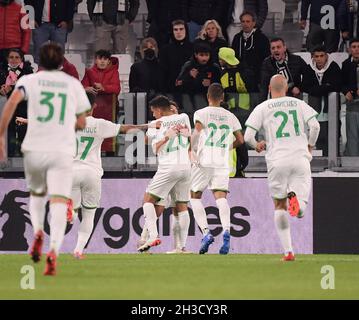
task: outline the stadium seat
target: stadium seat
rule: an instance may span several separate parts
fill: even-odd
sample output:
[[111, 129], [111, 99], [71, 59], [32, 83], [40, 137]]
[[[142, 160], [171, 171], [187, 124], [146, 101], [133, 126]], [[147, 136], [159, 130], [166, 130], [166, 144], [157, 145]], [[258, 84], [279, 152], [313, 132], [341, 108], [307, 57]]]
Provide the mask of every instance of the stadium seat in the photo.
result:
[[34, 57], [31, 55], [26, 55], [24, 56], [25, 60], [25, 61], [29, 61], [30, 62], [33, 69], [33, 71], [34, 73], [38, 71], [38, 66], [34, 61]]
[[133, 64], [131, 55], [127, 54], [115, 54], [111, 56], [118, 58], [119, 62], [119, 67], [118, 69], [120, 78], [121, 86], [121, 93], [128, 93], [129, 91], [129, 77], [131, 65]]
[[349, 54], [346, 52], [334, 52], [330, 54], [330, 55], [334, 61], [338, 64], [340, 68], [342, 67], [342, 63], [348, 58]]
[[65, 58], [76, 67], [77, 71], [78, 71], [80, 80], [84, 77], [85, 71], [86, 68], [84, 63], [82, 61], [81, 55], [79, 54], [65, 54]]
[[310, 52], [294, 52], [294, 54], [299, 56], [308, 64], [312, 63], [311, 62], [311, 56]]

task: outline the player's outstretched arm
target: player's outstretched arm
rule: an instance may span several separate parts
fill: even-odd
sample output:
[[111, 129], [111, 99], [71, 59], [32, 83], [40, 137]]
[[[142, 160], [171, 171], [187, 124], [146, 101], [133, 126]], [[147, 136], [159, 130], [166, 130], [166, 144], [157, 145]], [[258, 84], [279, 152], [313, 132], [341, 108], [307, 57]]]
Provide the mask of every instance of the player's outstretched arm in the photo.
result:
[[232, 145], [232, 149], [235, 149], [241, 145], [244, 144], [244, 138], [242, 132], [238, 130], [238, 131], [233, 132], [234, 137], [235, 135], [235, 140]]
[[19, 103], [24, 99], [24, 95], [22, 91], [17, 89], [15, 89], [7, 101], [4, 107], [0, 121], [0, 161], [2, 161], [6, 159], [5, 143], [5, 134], [7, 130], [10, 121]]
[[203, 124], [198, 121], [196, 121], [195, 125], [194, 130], [191, 137], [191, 147], [194, 153], [197, 153], [198, 145], [199, 141], [200, 133], [203, 129]]
[[120, 133], [123, 134], [124, 134], [130, 131], [134, 133], [140, 131], [146, 130], [150, 128], [154, 128], [159, 129], [160, 126], [162, 122], [160, 121], [156, 121], [158, 122], [155, 122], [147, 124], [135, 125], [131, 124], [125, 125], [121, 125], [120, 129]]

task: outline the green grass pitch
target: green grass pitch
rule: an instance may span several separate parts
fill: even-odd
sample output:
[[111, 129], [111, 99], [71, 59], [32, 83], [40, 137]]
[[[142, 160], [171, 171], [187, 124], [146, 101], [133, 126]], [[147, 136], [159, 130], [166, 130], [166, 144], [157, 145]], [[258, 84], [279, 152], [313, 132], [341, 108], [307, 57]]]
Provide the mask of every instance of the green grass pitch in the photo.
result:
[[[58, 262], [58, 276], [45, 278], [42, 274], [44, 266], [44, 259], [37, 265], [32, 264], [28, 255], [7, 255], [0, 255], [0, 299], [359, 299], [359, 255], [298, 255], [295, 262], [280, 262], [280, 255], [246, 255], [234, 254], [226, 256], [214, 255], [196, 255], [132, 254], [102, 255], [88, 254], [85, 260], [75, 260], [69, 255], [61, 255]], [[23, 265], [34, 265], [35, 269], [35, 290], [24, 290], [20, 288], [20, 280], [25, 275], [20, 272]], [[335, 272], [335, 290], [322, 290], [321, 285], [322, 276], [321, 270], [324, 265], [333, 265]]]

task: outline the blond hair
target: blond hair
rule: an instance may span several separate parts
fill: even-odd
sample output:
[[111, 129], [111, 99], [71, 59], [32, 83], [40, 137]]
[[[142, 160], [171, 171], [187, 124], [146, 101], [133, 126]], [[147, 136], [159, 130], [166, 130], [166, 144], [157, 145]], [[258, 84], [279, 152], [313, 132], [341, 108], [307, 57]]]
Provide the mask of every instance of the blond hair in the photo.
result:
[[206, 40], [207, 39], [206, 37], [207, 35], [206, 30], [209, 24], [214, 24], [217, 30], [217, 38], [221, 38], [224, 39], [223, 33], [221, 27], [217, 21], [213, 19], [211, 20], [207, 20], [202, 27], [201, 31], [198, 34], [197, 40], [198, 39]]

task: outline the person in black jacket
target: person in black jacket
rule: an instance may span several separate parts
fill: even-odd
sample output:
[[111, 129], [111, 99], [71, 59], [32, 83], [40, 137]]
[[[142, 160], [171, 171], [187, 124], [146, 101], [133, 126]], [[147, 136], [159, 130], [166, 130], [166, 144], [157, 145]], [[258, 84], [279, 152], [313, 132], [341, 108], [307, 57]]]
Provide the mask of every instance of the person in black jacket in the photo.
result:
[[317, 142], [317, 149], [322, 150], [324, 156], [328, 156], [328, 94], [332, 92], [340, 92], [341, 88], [341, 77], [338, 76], [341, 72], [339, 65], [331, 59], [324, 46], [319, 46], [314, 48], [312, 54], [312, 60], [311, 64], [307, 65], [303, 73], [302, 86], [303, 91], [309, 94], [309, 104], [319, 113], [318, 120], [320, 123], [320, 133]]
[[37, 64], [39, 63], [39, 55], [41, 46], [49, 40], [60, 44], [63, 49], [65, 48], [65, 44], [67, 40], [67, 35], [71, 27], [75, 8], [75, 0], [25, 0], [24, 3], [33, 7], [35, 12], [35, 28], [33, 31], [34, 59]]
[[170, 42], [172, 34], [172, 22], [176, 20], [182, 19], [182, 15], [180, 1], [176, 0], [146, 0], [148, 12], [148, 16], [147, 21], [150, 24], [147, 36], [155, 38], [156, 41], [160, 50], [162, 47]]
[[228, 4], [228, 10], [225, 24], [223, 29], [227, 31], [229, 45], [232, 44], [233, 39], [236, 34], [242, 30], [240, 15], [245, 11], [249, 11], [255, 14], [257, 18], [255, 27], [258, 29], [262, 28], [267, 16], [268, 12], [268, 0], [242, 0], [238, 1], [234, 0], [227, 0]]
[[344, 61], [342, 67], [342, 93], [345, 95], [347, 108], [346, 111], [346, 126], [347, 142], [345, 151], [345, 155], [350, 156], [359, 156], [359, 85], [358, 87], [359, 79], [359, 38], [355, 38], [350, 41], [350, 57]]
[[177, 0], [181, 2], [182, 10], [182, 18], [188, 23], [189, 31], [189, 35], [190, 41], [194, 41], [201, 29], [203, 24], [208, 20], [214, 19], [221, 25], [225, 19], [226, 11], [226, 1], [222, 0]]
[[[29, 61], [24, 61], [24, 56], [21, 50], [17, 49], [9, 49], [7, 56], [7, 62], [0, 65], [0, 95], [5, 96], [9, 98], [13, 90], [18, 79], [27, 74], [33, 73], [33, 70]], [[26, 133], [26, 126], [21, 126], [17, 127], [15, 121], [16, 117], [27, 118], [27, 101], [22, 101], [17, 108], [9, 125], [7, 138], [8, 140], [8, 156], [20, 156], [20, 147]]]
[[260, 91], [259, 90], [261, 67], [264, 59], [270, 55], [270, 46], [269, 39], [260, 31], [262, 30], [256, 28], [256, 18], [255, 14], [249, 11], [244, 11], [240, 17], [241, 25], [243, 30], [234, 36], [232, 47], [235, 50], [236, 56], [240, 61], [242, 67], [247, 69], [247, 72], [252, 78], [257, 87], [256, 92]]
[[178, 91], [178, 87], [176, 85], [176, 80], [180, 72], [183, 65], [190, 59], [193, 54], [193, 44], [189, 40], [187, 27], [186, 23], [182, 20], [175, 20], [172, 24], [172, 37], [171, 42], [167, 45], [160, 49], [159, 54], [160, 65], [163, 77], [163, 80], [161, 86], [161, 91], [165, 93], [174, 93]]
[[[91, 20], [94, 24], [95, 30], [95, 50], [107, 50], [117, 54], [122, 54], [126, 52], [127, 42], [128, 42], [129, 24], [136, 18], [139, 7], [139, 0], [87, 0], [87, 8]], [[111, 43], [111, 38], [113, 42], [113, 46]]]
[[182, 98], [181, 102], [182, 108], [191, 117], [194, 111], [204, 107], [208, 104], [206, 99], [208, 88], [212, 83], [216, 83], [220, 82], [221, 70], [218, 64], [211, 62], [211, 49], [207, 43], [201, 42], [194, 45], [194, 54], [192, 58], [184, 64], [180, 73], [176, 81], [176, 85], [182, 94]]
[[131, 67], [130, 71], [129, 80], [129, 84], [130, 92], [146, 92], [148, 95], [148, 99], [150, 100], [157, 95], [160, 91], [161, 76], [159, 64], [158, 59], [158, 49], [157, 44], [155, 39], [150, 37], [144, 39], [141, 44], [141, 53], [142, 61], [134, 63]]
[[267, 99], [268, 93], [268, 87], [272, 76], [276, 74], [281, 74], [288, 80], [288, 96], [299, 97], [301, 93], [302, 77], [306, 64], [302, 58], [289, 52], [286, 47], [284, 40], [281, 38], [275, 38], [270, 41], [271, 56], [268, 57], [263, 61], [261, 71], [261, 83], [260, 87], [261, 97], [263, 101]]
[[211, 62], [211, 49], [208, 44], [204, 43], [197, 43], [194, 48], [194, 55], [192, 59], [184, 64], [175, 84], [182, 89], [182, 92], [190, 94], [207, 93], [209, 87], [212, 83], [216, 83], [220, 81], [221, 70], [218, 64]]
[[307, 16], [309, 7], [310, 5], [310, 21], [309, 32], [307, 38], [307, 50], [312, 52], [315, 47], [319, 45], [324, 45], [328, 53], [335, 52], [337, 51], [340, 38], [340, 31], [342, 31], [343, 38], [347, 38], [349, 34], [348, 27], [349, 15], [346, 8], [346, 0], [302, 0], [301, 13], [300, 27], [305, 30]]

